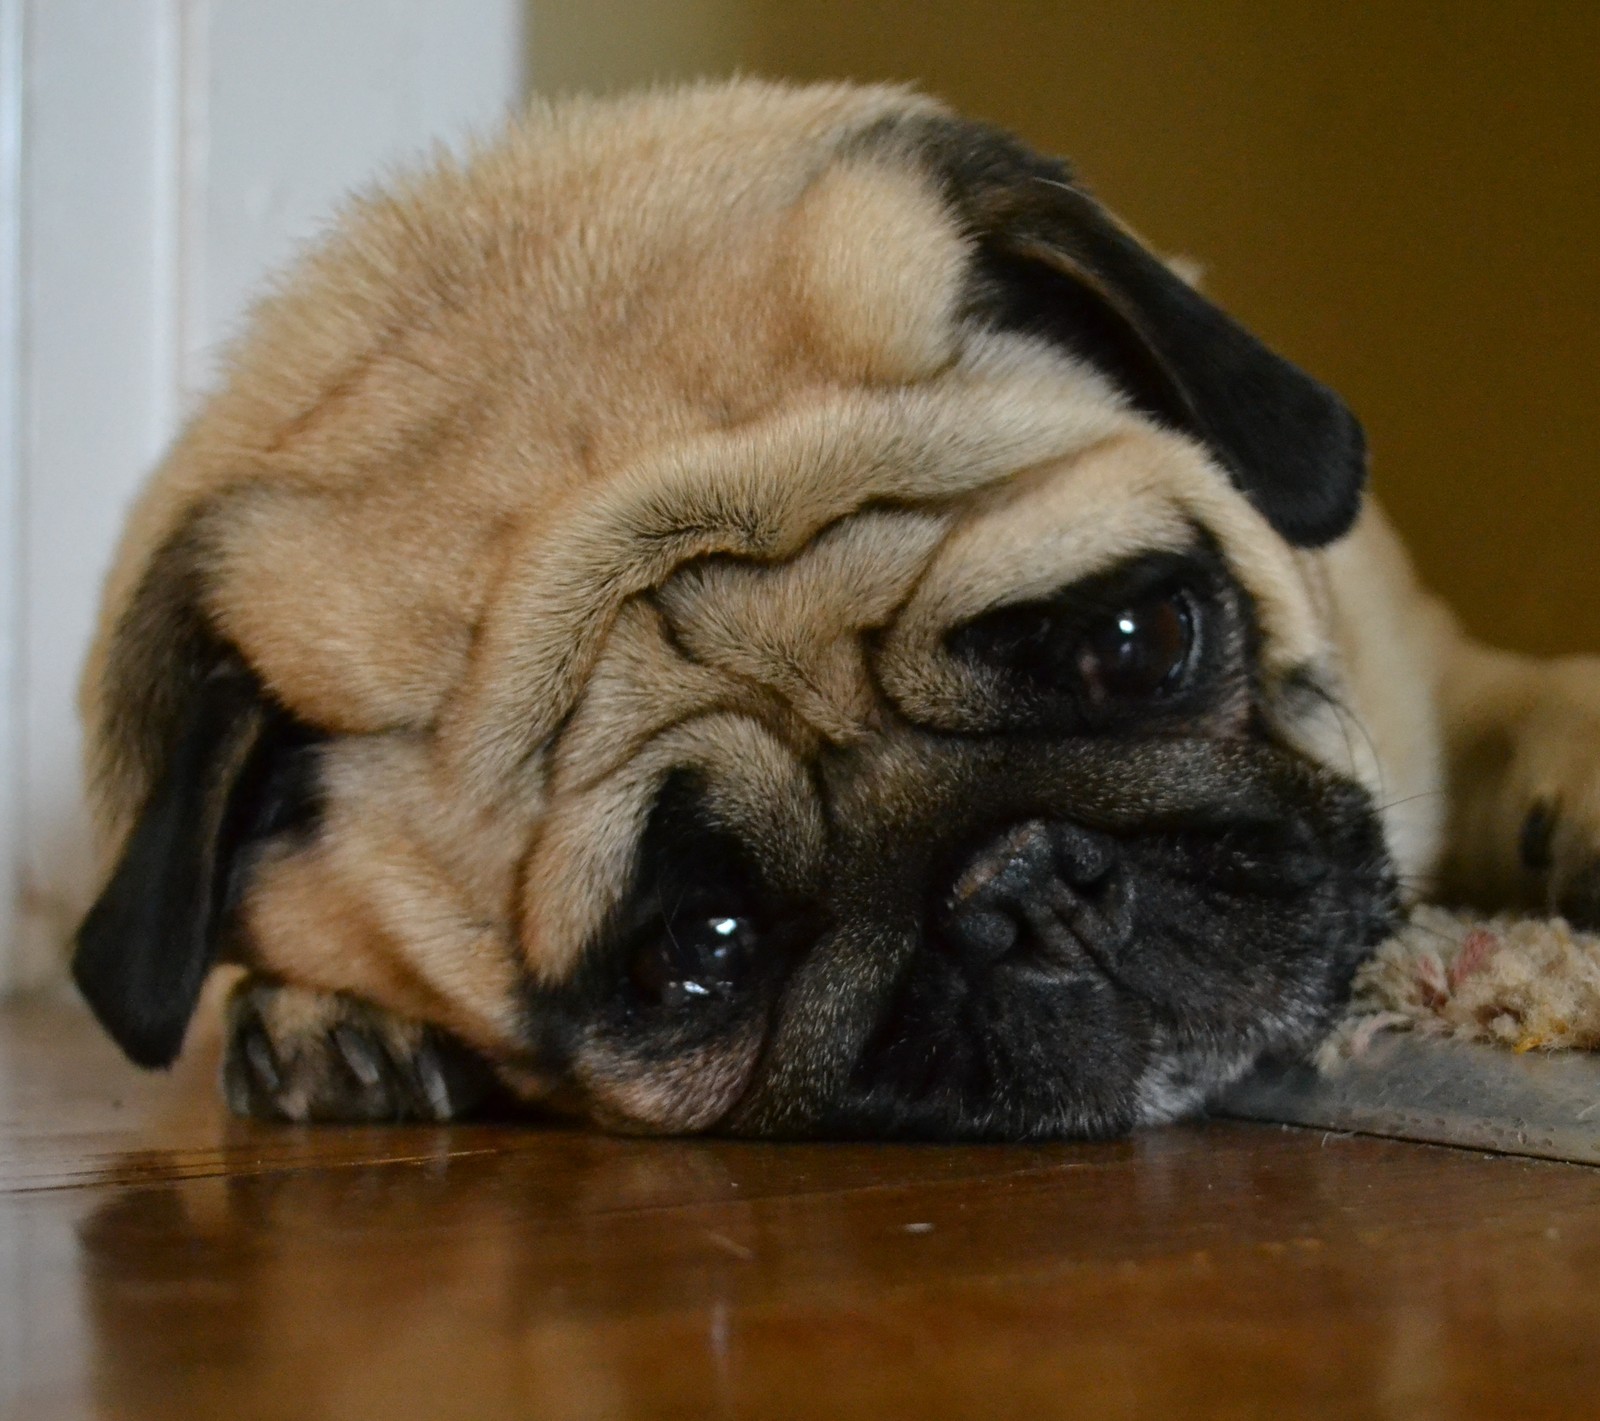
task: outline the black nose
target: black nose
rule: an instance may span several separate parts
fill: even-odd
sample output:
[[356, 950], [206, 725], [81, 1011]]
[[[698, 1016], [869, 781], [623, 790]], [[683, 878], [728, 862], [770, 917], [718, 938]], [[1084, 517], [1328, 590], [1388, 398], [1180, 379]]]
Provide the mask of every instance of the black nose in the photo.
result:
[[1075, 826], [1034, 820], [1015, 825], [978, 850], [959, 871], [945, 902], [943, 934], [970, 966], [985, 967], [1029, 948], [1057, 958], [1080, 961], [1085, 951], [1113, 947], [1124, 929], [1117, 846], [1109, 836]]

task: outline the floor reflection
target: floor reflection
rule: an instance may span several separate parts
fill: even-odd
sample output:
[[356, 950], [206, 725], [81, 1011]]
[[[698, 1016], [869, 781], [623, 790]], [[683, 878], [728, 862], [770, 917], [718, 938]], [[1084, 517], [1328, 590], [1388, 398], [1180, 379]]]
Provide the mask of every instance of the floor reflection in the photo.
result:
[[[1259, 1133], [1213, 1140], [1175, 1131], [1112, 1147], [969, 1150], [748, 1146], [712, 1141], [639, 1141], [554, 1130], [525, 1133], [504, 1149], [466, 1154], [450, 1131], [415, 1159], [165, 1182], [114, 1191], [77, 1224], [78, 1267], [99, 1410], [110, 1417], [388, 1417], [855, 1416], [987, 1414], [999, 1393], [1016, 1416], [1058, 1410], [1191, 1414], [1246, 1391], [1296, 1415], [1324, 1406], [1375, 1415], [1466, 1414], [1499, 1374], [1484, 1370], [1511, 1348], [1531, 1364], [1571, 1365], [1589, 1327], [1561, 1303], [1600, 1262], [1600, 1220], [1547, 1248], [1540, 1199], [1569, 1210], [1590, 1191], [1588, 1173], [1341, 1140], [1324, 1149]], [[1514, 1284], [1541, 1247], [1548, 1290]], [[1497, 1220], [1492, 1244], [1465, 1241], [1483, 1217]], [[1452, 1190], [1471, 1186], [1472, 1213], [1453, 1213]]]
[[686, 1220], [673, 1248], [654, 1250], [648, 1268], [635, 1267], [635, 1225], [642, 1205], [731, 1194], [733, 1182], [713, 1154], [690, 1147], [617, 1150], [616, 1142], [571, 1140], [554, 1167], [502, 1155], [187, 1181], [131, 1190], [110, 1199], [79, 1227], [82, 1277], [95, 1353], [95, 1388], [105, 1413], [172, 1417], [174, 1379], [182, 1378], [184, 1409], [196, 1415], [374, 1415], [612, 1417], [628, 1413], [629, 1353], [614, 1344], [609, 1319], [659, 1310], [705, 1312], [704, 1346], [685, 1352], [683, 1366], [702, 1365], [710, 1393], [729, 1366], [729, 1302], [755, 1239], [738, 1206], [716, 1222], [735, 1250], [708, 1242], [704, 1226]]

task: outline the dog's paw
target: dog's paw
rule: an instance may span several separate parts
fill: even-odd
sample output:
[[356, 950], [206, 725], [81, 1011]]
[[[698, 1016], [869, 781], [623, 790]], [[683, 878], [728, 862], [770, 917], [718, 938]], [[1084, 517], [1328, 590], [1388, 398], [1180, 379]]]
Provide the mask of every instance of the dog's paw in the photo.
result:
[[228, 1001], [223, 1083], [228, 1104], [237, 1115], [273, 1120], [347, 1122], [447, 1121], [481, 1108], [497, 1095], [497, 1080], [490, 1063], [444, 1032], [391, 1014], [349, 996], [300, 989], [250, 977], [236, 988]]
[[[1520, 890], [1515, 896], [1534, 911], [1560, 915], [1581, 929], [1600, 928], [1600, 675], [1586, 662], [1551, 669], [1559, 693], [1542, 696], [1514, 745], [1501, 791], [1501, 821], [1515, 837], [1514, 854]], [[1574, 687], [1563, 683], [1580, 672], [1590, 673]]]
[[1527, 878], [1527, 900], [1534, 909], [1564, 918], [1576, 928], [1600, 929], [1600, 825], [1581, 809], [1572, 807], [1557, 790], [1535, 797], [1523, 818], [1518, 841], [1518, 859]]

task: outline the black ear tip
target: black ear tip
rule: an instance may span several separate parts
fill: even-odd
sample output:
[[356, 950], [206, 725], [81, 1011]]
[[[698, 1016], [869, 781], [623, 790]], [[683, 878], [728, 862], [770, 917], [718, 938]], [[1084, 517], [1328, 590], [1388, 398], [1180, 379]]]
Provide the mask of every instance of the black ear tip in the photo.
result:
[[1336, 393], [1307, 376], [1298, 375], [1307, 385], [1308, 397], [1298, 409], [1293, 401], [1284, 404], [1290, 427], [1283, 430], [1255, 455], [1254, 475], [1243, 480], [1247, 492], [1287, 541], [1304, 548], [1324, 547], [1347, 534], [1359, 516], [1367, 474], [1368, 446], [1362, 423]]
[[103, 899], [92, 908], [77, 932], [71, 967], [72, 979], [98, 1021], [131, 1061], [150, 1070], [170, 1067], [179, 1055], [195, 1003], [194, 997], [174, 1000], [162, 983], [145, 981], [129, 949], [127, 928]]
[[1364, 427], [1354, 413], [1335, 397], [1337, 410], [1336, 427], [1328, 439], [1332, 448], [1328, 456], [1330, 467], [1342, 472], [1324, 481], [1323, 486], [1330, 494], [1322, 523], [1325, 535], [1316, 546], [1339, 539], [1351, 529], [1359, 513], [1368, 470], [1368, 447]]

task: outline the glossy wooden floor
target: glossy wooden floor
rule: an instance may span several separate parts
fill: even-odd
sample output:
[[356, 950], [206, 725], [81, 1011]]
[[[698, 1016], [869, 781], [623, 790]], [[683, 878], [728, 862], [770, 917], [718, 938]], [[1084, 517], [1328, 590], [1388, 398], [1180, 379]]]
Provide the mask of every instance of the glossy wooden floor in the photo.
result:
[[1120, 1145], [1035, 1148], [787, 1147], [697, 1141], [635, 1141], [537, 1128], [318, 1129], [225, 1122], [198, 1060], [173, 1079], [144, 1078], [122, 1066], [73, 1009], [0, 1012], [0, 1415], [30, 1418], [336, 1418], [905, 1417], [1587, 1417], [1600, 1415], [1600, 1171], [1268, 1126], [1216, 1124], [1161, 1131]]

